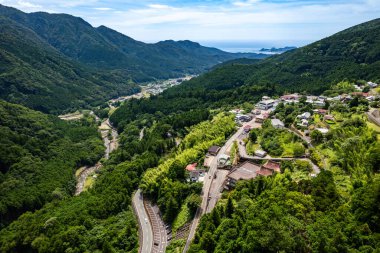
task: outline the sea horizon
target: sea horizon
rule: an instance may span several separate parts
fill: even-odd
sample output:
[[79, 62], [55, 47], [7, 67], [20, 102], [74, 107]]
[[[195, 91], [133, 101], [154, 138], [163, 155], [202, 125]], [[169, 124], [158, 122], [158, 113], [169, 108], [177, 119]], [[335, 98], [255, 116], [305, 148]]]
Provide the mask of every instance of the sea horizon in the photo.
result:
[[[264, 53], [259, 51], [264, 48], [268, 49], [273, 48], [296, 47], [301, 47], [306, 45], [310, 43], [309, 41], [198, 41], [203, 46], [212, 47], [217, 48], [224, 51], [232, 53]], [[266, 54], [270, 54], [269, 52], [265, 52]]]

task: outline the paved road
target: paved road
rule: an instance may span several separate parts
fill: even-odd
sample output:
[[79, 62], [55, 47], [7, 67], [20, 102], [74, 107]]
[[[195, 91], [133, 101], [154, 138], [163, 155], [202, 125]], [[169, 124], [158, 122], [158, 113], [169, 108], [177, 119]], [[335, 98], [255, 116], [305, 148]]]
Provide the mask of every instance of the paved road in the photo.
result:
[[[183, 251], [185, 253], [188, 249], [194, 237], [200, 219], [203, 214], [207, 212], [211, 212], [212, 208], [214, 207], [219, 196], [217, 193], [220, 188], [218, 183], [214, 184], [214, 188], [212, 187], [212, 183], [215, 173], [217, 173], [217, 159], [218, 158], [214, 157], [210, 164], [210, 168], [205, 178], [202, 189], [203, 193], [201, 207], [197, 211], [194, 218], [191, 226], [190, 231], [185, 247]], [[250, 125], [254, 124], [254, 120], [246, 123], [236, 131], [234, 135], [231, 136], [220, 150], [218, 154], [225, 154], [228, 147], [232, 145], [234, 141], [238, 139], [238, 138], [244, 131], [243, 127], [248, 124]], [[209, 209], [208, 210], [209, 201], [209, 196], [213, 197], [210, 200], [213, 199]], [[221, 177], [217, 178], [218, 181], [222, 181]]]
[[144, 253], [148, 253], [152, 252], [153, 242], [153, 232], [152, 227], [149, 220], [148, 215], [145, 210], [143, 200], [143, 196], [140, 189], [134, 194], [132, 201], [136, 215], [138, 216], [139, 222], [139, 228], [140, 238], [142, 238], [142, 242], [140, 239], [140, 247], [139, 252]]
[[153, 236], [153, 246], [152, 253], [164, 253], [167, 245], [168, 244], [167, 237], [167, 231], [164, 223], [160, 216], [160, 212], [158, 207], [157, 205], [153, 205], [149, 202], [144, 201], [145, 203], [145, 208], [148, 214], [150, 223], [152, 228]]

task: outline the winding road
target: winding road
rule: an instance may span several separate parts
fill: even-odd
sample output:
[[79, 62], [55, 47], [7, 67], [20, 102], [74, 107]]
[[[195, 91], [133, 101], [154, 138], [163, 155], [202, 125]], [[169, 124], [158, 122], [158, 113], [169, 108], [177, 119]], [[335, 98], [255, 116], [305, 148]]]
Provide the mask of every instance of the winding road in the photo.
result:
[[139, 222], [140, 243], [140, 247], [139, 252], [144, 253], [148, 253], [152, 252], [153, 242], [153, 230], [146, 211], [144, 207], [143, 197], [142, 193], [140, 189], [138, 189], [134, 195], [132, 200], [132, 204], [136, 215], [137, 215]]

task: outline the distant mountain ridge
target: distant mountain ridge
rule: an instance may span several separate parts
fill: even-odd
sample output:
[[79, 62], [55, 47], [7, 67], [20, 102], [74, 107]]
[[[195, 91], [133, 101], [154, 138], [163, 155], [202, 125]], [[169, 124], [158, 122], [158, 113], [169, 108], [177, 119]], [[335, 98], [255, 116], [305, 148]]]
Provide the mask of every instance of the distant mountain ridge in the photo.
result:
[[174, 77], [187, 73], [196, 74], [208, 69], [214, 65], [224, 61], [243, 57], [248, 58], [266, 58], [265, 54], [238, 54], [228, 53], [214, 48], [204, 47], [195, 42], [187, 41], [180, 41], [176, 42], [171, 40], [163, 41], [153, 44], [147, 44], [133, 39], [125, 35], [104, 26], [95, 28], [81, 18], [65, 14], [51, 14], [40, 12], [27, 14], [16, 9], [0, 5], [0, 14], [13, 20], [32, 30], [39, 36], [48, 43], [66, 56], [85, 64], [93, 67], [105, 69], [121, 70], [130, 75], [131, 79], [138, 82]]
[[264, 48], [260, 49], [260, 52], [267, 53], [283, 53], [290, 50], [296, 49], [298, 47], [290, 46], [285, 46], [287, 47], [277, 48], [274, 47], [270, 48]]

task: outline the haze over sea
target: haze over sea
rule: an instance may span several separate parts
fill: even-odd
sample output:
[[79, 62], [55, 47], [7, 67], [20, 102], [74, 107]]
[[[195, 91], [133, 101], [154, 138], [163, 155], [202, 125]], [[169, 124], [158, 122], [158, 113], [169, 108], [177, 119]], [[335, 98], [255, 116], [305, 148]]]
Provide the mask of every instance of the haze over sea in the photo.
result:
[[296, 40], [292, 41], [200, 41], [199, 43], [204, 46], [213, 47], [220, 49], [224, 51], [235, 53], [239, 52], [250, 53], [262, 53], [259, 49], [266, 48], [273, 48], [271, 47], [280, 48], [291, 46], [300, 47], [306, 45], [310, 43], [309, 41], [299, 41]]

